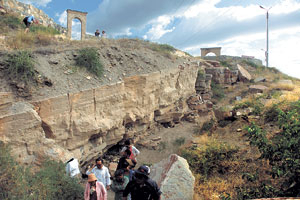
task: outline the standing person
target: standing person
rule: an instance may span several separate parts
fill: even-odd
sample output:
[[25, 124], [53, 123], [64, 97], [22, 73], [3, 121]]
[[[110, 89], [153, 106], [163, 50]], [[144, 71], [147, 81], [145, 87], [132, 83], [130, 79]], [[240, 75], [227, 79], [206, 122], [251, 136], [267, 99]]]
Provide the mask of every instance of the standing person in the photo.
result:
[[26, 16], [23, 20], [23, 21], [26, 27], [25, 30], [24, 34], [25, 32], [26, 34], [29, 30], [30, 25], [34, 22], [36, 22], [36, 21], [33, 15], [29, 15], [31, 16]]
[[96, 163], [93, 167], [88, 170], [87, 170], [86, 174], [89, 175], [89, 174], [94, 173], [97, 178], [98, 181], [103, 183], [107, 190], [109, 190], [111, 185], [110, 176], [108, 168], [103, 165], [103, 160], [101, 158], [97, 158], [99, 159], [96, 159]]
[[88, 177], [88, 182], [87, 182], [84, 194], [84, 200], [107, 200], [107, 192], [103, 183], [99, 182], [96, 177], [95, 174], [89, 174]]
[[[123, 192], [127, 185], [129, 181], [129, 179], [125, 176], [124, 175], [124, 171], [121, 169], [120, 169], [115, 172], [115, 173], [113, 182], [111, 186], [112, 191], [116, 192], [115, 193], [115, 200], [123, 200]], [[128, 200], [129, 200], [129, 198], [125, 199]]]
[[131, 151], [128, 149], [126, 149], [123, 154], [121, 158], [120, 158], [117, 166], [117, 170], [120, 169], [124, 169], [128, 167], [129, 163], [128, 164], [127, 159], [130, 159]]
[[68, 161], [67, 162], [66, 167], [66, 171], [67, 175], [71, 176], [72, 177], [78, 177], [78, 176], [80, 173], [78, 160], [76, 158], [72, 158]]
[[129, 149], [131, 152], [131, 154], [129, 158], [136, 164], [137, 162], [136, 158], [140, 153], [140, 151], [134, 146], [131, 144], [133, 143], [131, 139], [127, 139], [124, 144], [125, 144], [125, 147], [122, 148], [121, 153], [122, 154], [124, 153], [126, 149]]
[[123, 193], [123, 200], [127, 200], [126, 199], [130, 192], [131, 196], [131, 200], [160, 200], [161, 192], [157, 185], [157, 183], [148, 177], [150, 171], [148, 166], [143, 165], [139, 167], [137, 171], [135, 173], [135, 179], [129, 182], [125, 189]]
[[106, 38], [107, 36], [105, 31], [103, 29], [102, 34], [102, 38]]
[[100, 33], [98, 29], [97, 29], [95, 33], [95, 36], [98, 37], [100, 36]]

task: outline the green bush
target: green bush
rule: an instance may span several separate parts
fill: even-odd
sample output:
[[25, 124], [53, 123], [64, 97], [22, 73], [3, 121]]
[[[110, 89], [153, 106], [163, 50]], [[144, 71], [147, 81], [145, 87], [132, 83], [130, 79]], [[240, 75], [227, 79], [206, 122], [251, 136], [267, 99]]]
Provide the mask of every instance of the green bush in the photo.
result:
[[220, 64], [224, 67], [226, 67], [232, 70], [233, 68], [231, 64], [227, 61], [221, 61]]
[[94, 48], [85, 48], [80, 50], [79, 51], [79, 55], [76, 59], [76, 65], [86, 68], [90, 72], [95, 74], [100, 78], [103, 72], [103, 65], [101, 61], [98, 53], [96, 49]]
[[46, 199], [50, 200], [65, 199], [71, 199], [78, 200], [83, 198], [84, 189], [76, 178], [72, 178], [66, 175], [65, 168], [63, 163], [49, 160], [42, 163], [41, 169], [34, 174], [30, 169], [19, 164], [18, 164], [10, 154], [10, 150], [5, 144], [1, 143], [0, 144], [0, 199], [6, 200], [11, 199]]
[[17, 52], [9, 55], [7, 60], [7, 64], [8, 68], [6, 69], [8, 76], [12, 79], [23, 81], [27, 83], [29, 82], [33, 82], [35, 77], [36, 73], [34, 69], [34, 61], [31, 52], [27, 51], [19, 51]]
[[236, 105], [235, 106], [233, 109], [234, 110], [249, 108], [253, 108], [252, 112], [250, 114], [256, 115], [260, 115], [263, 111], [264, 106], [261, 102], [259, 98], [254, 99], [250, 100], [243, 102], [242, 102]]
[[212, 142], [211, 142], [204, 148], [197, 148], [196, 150], [190, 149], [183, 149], [181, 152], [182, 157], [184, 157], [188, 162], [193, 172], [197, 174], [200, 174], [206, 179], [213, 175], [217, 173], [223, 174], [227, 170], [225, 166], [224, 168], [224, 161], [229, 161], [234, 160], [238, 151], [238, 148], [229, 145], [224, 143]]
[[280, 111], [278, 107], [278, 104], [275, 104], [273, 105], [265, 111], [264, 116], [265, 123], [266, 122], [277, 122], [278, 120], [278, 118]]
[[213, 93], [213, 94], [212, 98], [218, 100], [220, 100], [224, 98], [225, 96], [224, 89], [222, 88], [220, 84], [216, 84], [213, 80], [211, 83], [211, 89]]
[[[270, 178], [282, 180], [278, 185], [269, 184], [267, 188], [273, 188], [271, 192], [278, 192], [272, 195], [277, 196], [281, 195], [288, 196], [296, 196], [300, 194], [300, 100], [289, 105], [289, 109], [284, 111], [278, 108], [279, 115], [278, 116], [278, 127], [280, 131], [273, 135], [269, 135], [259, 127], [253, 123], [249, 126], [247, 128], [249, 135], [250, 144], [257, 147], [261, 154], [260, 158], [268, 161], [271, 168], [268, 172]], [[247, 188], [249, 193], [253, 193], [253, 188]], [[261, 185], [265, 183], [260, 183], [258, 188], [265, 188]], [[260, 190], [260, 194], [264, 194], [265, 191]]]

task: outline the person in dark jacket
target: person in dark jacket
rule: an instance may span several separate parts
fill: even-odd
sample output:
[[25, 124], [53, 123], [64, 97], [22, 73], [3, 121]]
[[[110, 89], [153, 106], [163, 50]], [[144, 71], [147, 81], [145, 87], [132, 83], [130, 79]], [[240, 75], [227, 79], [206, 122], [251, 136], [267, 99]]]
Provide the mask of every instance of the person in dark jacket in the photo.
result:
[[130, 155], [131, 155], [131, 151], [128, 149], [127, 148], [124, 152], [124, 153], [121, 158], [120, 158], [117, 166], [117, 170], [120, 169], [125, 169], [127, 168], [129, 164], [126, 160], [129, 159]]
[[123, 193], [123, 200], [127, 200], [126, 199], [130, 192], [131, 196], [131, 200], [160, 200], [161, 192], [156, 182], [149, 178], [148, 176], [150, 171], [148, 167], [144, 165], [140, 167], [139, 167], [137, 171], [135, 173], [135, 179], [129, 182], [125, 189]]

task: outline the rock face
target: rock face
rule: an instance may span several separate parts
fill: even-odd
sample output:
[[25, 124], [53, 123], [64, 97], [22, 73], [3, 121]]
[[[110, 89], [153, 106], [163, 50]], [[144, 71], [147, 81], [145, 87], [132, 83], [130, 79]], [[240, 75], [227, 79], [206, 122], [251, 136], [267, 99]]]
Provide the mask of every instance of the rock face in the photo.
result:
[[206, 67], [205, 70], [206, 74], [211, 74], [212, 76], [212, 81], [213, 81], [218, 84], [229, 84], [237, 82], [238, 74], [236, 70], [232, 71], [226, 67]]
[[[8, 95], [2, 95], [6, 107], [2, 109], [9, 111], [0, 113], [0, 140], [10, 143], [14, 150], [15, 156], [19, 158], [19, 161], [30, 164], [35, 164], [41, 156], [49, 155], [65, 162], [66, 157], [75, 156], [82, 164], [92, 159], [100, 154], [105, 150], [122, 139], [125, 134], [131, 137], [139, 138], [158, 123], [164, 123], [174, 121], [179, 121], [189, 109], [186, 100], [195, 93], [195, 84], [197, 76], [197, 66], [191, 66], [183, 70], [176, 68], [171, 68], [163, 71], [142, 75], [127, 77], [121, 82], [75, 93], [68, 93], [64, 95], [33, 102], [29, 103], [8, 103]], [[18, 111], [16, 107], [23, 108]]]
[[150, 177], [157, 182], [162, 192], [161, 200], [193, 200], [194, 186], [195, 179], [190, 170], [187, 161], [183, 158], [177, 155], [173, 154], [166, 159], [154, 165], [151, 169]]
[[41, 24], [45, 26], [50, 26], [62, 32], [66, 31], [64, 30], [66, 29], [62, 27], [54, 22], [55, 21], [47, 16], [42, 10], [38, 9], [31, 5], [22, 3], [15, 0], [0, 0], [0, 6], [1, 6], [6, 9], [6, 11], [14, 12], [18, 13], [22, 16], [34, 15], [36, 19], [38, 19]]
[[249, 92], [252, 93], [262, 93], [268, 89], [269, 88], [263, 85], [252, 85], [250, 86], [249, 87]]

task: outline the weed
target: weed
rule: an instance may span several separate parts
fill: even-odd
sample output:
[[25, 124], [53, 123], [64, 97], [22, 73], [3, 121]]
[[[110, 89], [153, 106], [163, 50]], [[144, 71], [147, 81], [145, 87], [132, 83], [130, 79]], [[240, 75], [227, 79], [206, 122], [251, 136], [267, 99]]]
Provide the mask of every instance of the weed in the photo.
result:
[[40, 34], [43, 33], [41, 34], [56, 35], [61, 33], [56, 29], [52, 27], [48, 27], [39, 25], [35, 25], [30, 27], [30, 31], [33, 33], [37, 33], [35, 34], [40, 33]]
[[205, 70], [203, 69], [198, 69], [198, 77], [202, 79], [206, 78], [205, 77]]
[[20, 81], [24, 81], [26, 83], [33, 82], [36, 73], [34, 69], [34, 62], [32, 56], [32, 54], [28, 51], [19, 51], [13, 54], [10, 54], [7, 60], [7, 65], [8, 67], [6, 71], [7, 71], [8, 76], [12, 79]]
[[9, 30], [10, 29], [16, 29], [21, 28], [23, 23], [21, 19], [16, 16], [12, 14], [5, 14], [0, 17], [0, 28], [1, 32], [4, 32]]
[[170, 45], [166, 44], [165, 44], [149, 43], [149, 48], [153, 51], [154, 51], [158, 52], [166, 57], [170, 58], [171, 60], [173, 57], [171, 53], [173, 53], [177, 50], [175, 48]]
[[97, 50], [94, 48], [86, 48], [79, 50], [79, 55], [76, 59], [76, 65], [86, 68], [90, 72], [95, 74], [100, 78], [103, 72], [103, 65], [98, 54]]
[[185, 142], [185, 138], [184, 137], [180, 137], [176, 139], [173, 143], [174, 145], [179, 146], [183, 145]]
[[271, 107], [266, 110], [264, 114], [264, 118], [265, 122], [277, 122], [278, 120], [279, 113], [280, 111], [278, 105], [279, 104], [273, 104]]

